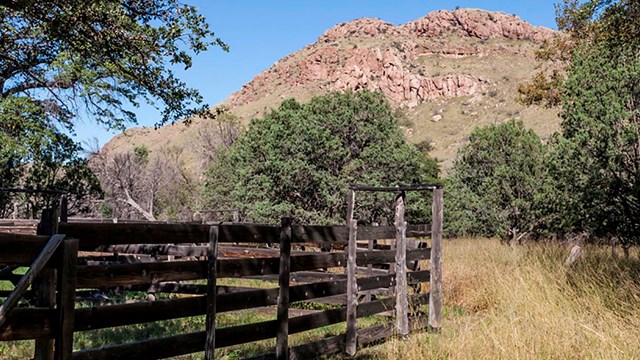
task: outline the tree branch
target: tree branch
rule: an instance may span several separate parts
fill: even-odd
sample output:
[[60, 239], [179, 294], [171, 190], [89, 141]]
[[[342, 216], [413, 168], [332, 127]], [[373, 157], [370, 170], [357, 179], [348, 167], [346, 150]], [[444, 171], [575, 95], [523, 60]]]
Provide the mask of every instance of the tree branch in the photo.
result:
[[127, 204], [131, 206], [148, 220], [151, 221], [156, 221], [156, 219], [153, 214], [149, 212], [144, 210], [130, 195], [128, 190], [124, 187], [124, 193], [126, 197], [126, 200], [122, 199], [118, 199], [118, 200]]

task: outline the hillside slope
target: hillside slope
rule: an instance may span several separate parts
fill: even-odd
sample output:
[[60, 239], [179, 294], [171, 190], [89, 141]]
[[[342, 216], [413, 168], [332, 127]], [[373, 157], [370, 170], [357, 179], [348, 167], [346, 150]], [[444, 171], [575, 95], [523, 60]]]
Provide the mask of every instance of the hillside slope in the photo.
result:
[[[545, 39], [551, 39], [556, 33], [549, 29], [528, 24], [514, 15], [471, 9], [461, 9], [454, 11], [437, 11], [411, 22], [396, 26], [378, 19], [363, 18], [334, 26], [319, 37], [317, 42], [283, 58], [261, 73], [222, 103], [246, 123], [291, 97], [304, 102], [315, 95], [334, 90], [365, 89], [381, 91], [407, 117], [403, 124], [408, 140], [414, 142], [429, 141], [434, 147], [432, 155], [442, 160], [444, 169], [450, 168], [458, 148], [475, 126], [519, 118], [544, 138], [557, 129], [559, 122], [557, 111], [543, 108], [526, 108], [516, 102], [518, 84], [527, 80], [544, 65], [536, 60], [534, 53]], [[208, 123], [196, 118], [190, 127], [180, 124], [169, 125], [157, 130], [150, 128], [132, 128], [110, 140], [103, 151], [125, 151], [144, 144], [152, 151], [164, 147], [182, 148], [184, 159], [197, 174], [201, 171], [198, 134]]]

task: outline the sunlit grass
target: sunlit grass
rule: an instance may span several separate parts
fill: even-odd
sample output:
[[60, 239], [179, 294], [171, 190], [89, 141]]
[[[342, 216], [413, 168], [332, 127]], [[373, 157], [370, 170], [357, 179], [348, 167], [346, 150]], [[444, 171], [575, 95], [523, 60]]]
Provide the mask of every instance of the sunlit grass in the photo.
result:
[[[408, 341], [394, 340], [378, 346], [360, 351], [359, 356], [365, 358], [390, 359], [402, 358], [409, 359], [439, 358], [454, 359], [640, 359], [640, 261], [613, 258], [606, 248], [587, 247], [583, 251], [583, 257], [569, 270], [563, 264], [570, 248], [555, 244], [536, 244], [514, 247], [504, 245], [495, 240], [459, 239], [444, 242], [443, 282], [444, 298], [443, 325], [440, 334], [423, 333], [412, 335]], [[637, 260], [637, 253], [631, 256]]]

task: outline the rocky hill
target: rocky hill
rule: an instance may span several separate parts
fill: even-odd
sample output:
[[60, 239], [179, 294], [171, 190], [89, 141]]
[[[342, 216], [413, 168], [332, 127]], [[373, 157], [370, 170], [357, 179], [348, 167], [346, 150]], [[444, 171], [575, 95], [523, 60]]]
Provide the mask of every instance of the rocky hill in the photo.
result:
[[[359, 89], [380, 90], [407, 117], [403, 124], [409, 142], [429, 141], [434, 149], [431, 154], [442, 160], [445, 170], [451, 166], [457, 149], [476, 126], [519, 118], [544, 138], [558, 128], [559, 119], [556, 110], [537, 108], [526, 108], [516, 102], [518, 84], [527, 80], [544, 65], [536, 60], [534, 53], [544, 41], [557, 35], [553, 30], [531, 25], [514, 15], [471, 9], [462, 9], [454, 11], [437, 11], [411, 22], [397, 26], [378, 19], [363, 18], [334, 26], [319, 37], [316, 42], [278, 61], [222, 102], [245, 123], [278, 105], [284, 99], [292, 97], [304, 102], [315, 95], [334, 90]], [[144, 144], [152, 150], [164, 147], [181, 148], [185, 160], [198, 173], [200, 169], [198, 134], [208, 124], [196, 118], [190, 127], [176, 123], [157, 130], [149, 128], [133, 128], [116, 137], [105, 146], [105, 151], [125, 151]]]

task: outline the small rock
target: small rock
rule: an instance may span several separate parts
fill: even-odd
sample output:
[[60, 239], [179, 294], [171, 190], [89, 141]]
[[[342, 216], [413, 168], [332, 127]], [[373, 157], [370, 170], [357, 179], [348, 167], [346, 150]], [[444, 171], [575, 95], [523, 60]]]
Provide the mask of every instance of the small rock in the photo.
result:
[[432, 116], [432, 120], [433, 122], [437, 122], [443, 119], [442, 115], [438, 115], [440, 114]]

